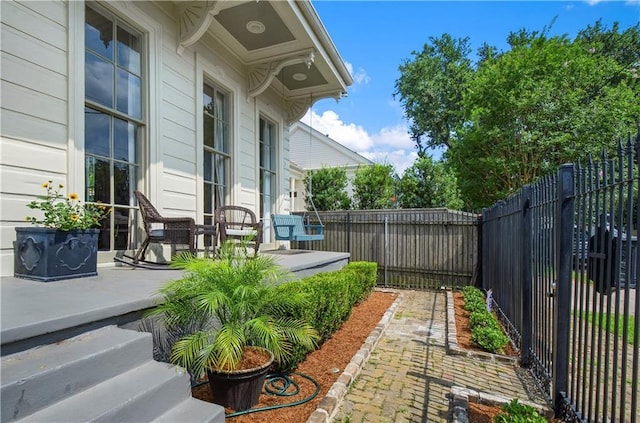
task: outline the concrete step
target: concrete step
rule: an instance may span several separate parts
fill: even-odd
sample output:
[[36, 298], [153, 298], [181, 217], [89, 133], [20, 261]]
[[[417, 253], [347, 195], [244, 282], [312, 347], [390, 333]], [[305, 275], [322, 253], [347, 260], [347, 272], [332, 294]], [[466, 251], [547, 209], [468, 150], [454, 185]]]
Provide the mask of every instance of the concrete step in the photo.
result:
[[28, 416], [22, 422], [118, 422], [122, 423], [131, 422], [150, 422], [166, 413], [190, 397], [190, 390], [189, 375], [180, 368], [164, 363], [149, 361], [147, 363], [115, 377]]
[[23, 418], [56, 402], [60, 401], [122, 373], [131, 370], [152, 359], [152, 341], [151, 334], [121, 329], [114, 326], [108, 326], [53, 344], [39, 347], [2, 357], [1, 361], [2, 379], [0, 391], [1, 407], [1, 420], [4, 422]]
[[157, 423], [174, 423], [178, 422], [201, 423], [224, 423], [225, 419], [224, 408], [218, 405], [210, 403], [193, 398], [189, 398], [152, 422]]

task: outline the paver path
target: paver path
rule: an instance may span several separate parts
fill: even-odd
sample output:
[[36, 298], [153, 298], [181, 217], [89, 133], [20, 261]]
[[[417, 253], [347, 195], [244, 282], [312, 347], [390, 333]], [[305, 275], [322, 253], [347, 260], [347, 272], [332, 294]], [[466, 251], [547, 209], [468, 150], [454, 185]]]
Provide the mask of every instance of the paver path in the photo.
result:
[[447, 422], [449, 417], [449, 395], [452, 386], [459, 386], [483, 392], [530, 400], [541, 404], [545, 402], [535, 390], [526, 372], [510, 364], [446, 354], [446, 293], [430, 291], [403, 291], [403, 297], [394, 316], [358, 377], [351, 386], [340, 406], [334, 421], [355, 423], [364, 422]]

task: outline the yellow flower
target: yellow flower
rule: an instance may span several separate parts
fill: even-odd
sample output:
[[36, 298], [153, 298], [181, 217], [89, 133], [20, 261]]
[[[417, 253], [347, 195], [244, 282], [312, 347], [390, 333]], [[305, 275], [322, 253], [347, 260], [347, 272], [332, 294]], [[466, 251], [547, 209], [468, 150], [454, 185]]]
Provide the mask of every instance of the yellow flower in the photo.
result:
[[70, 217], [70, 218], [72, 221], [76, 221], [80, 218], [79, 217], [77, 214], [72, 214]]
[[49, 187], [49, 183], [46, 182], [42, 184], [41, 187], [43, 188], [47, 188]]
[[78, 199], [78, 195], [75, 193], [70, 193], [68, 196], [69, 199], [73, 201], [77, 200]]

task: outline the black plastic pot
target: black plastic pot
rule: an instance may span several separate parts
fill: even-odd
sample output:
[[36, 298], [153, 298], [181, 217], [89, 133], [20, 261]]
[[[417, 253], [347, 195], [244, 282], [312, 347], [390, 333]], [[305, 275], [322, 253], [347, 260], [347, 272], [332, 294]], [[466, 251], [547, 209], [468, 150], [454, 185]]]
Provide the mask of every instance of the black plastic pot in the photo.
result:
[[249, 409], [258, 403], [262, 390], [266, 376], [274, 360], [273, 354], [269, 351], [263, 348], [255, 347], [248, 347], [266, 351], [270, 357], [268, 361], [260, 367], [253, 369], [226, 371], [209, 371], [208, 374], [209, 383], [214, 402], [223, 406], [228, 407], [236, 411], [241, 411]]

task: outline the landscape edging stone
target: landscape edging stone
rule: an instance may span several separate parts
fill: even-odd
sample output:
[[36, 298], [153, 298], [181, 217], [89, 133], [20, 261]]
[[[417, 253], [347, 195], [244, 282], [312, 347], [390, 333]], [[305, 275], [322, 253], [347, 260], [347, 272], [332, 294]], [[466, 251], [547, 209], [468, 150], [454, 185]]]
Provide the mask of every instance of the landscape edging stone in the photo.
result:
[[317, 408], [308, 419], [306, 423], [327, 423], [331, 422], [338, 410], [339, 406], [343, 399], [349, 386], [354, 381], [369, 358], [373, 349], [377, 344], [399, 306], [404, 294], [395, 290], [383, 289], [375, 289], [379, 291], [384, 292], [398, 293], [398, 297], [385, 313], [379, 322], [366, 339], [361, 349], [355, 354], [338, 379], [332, 386]]

